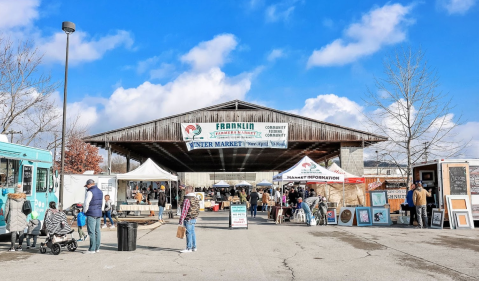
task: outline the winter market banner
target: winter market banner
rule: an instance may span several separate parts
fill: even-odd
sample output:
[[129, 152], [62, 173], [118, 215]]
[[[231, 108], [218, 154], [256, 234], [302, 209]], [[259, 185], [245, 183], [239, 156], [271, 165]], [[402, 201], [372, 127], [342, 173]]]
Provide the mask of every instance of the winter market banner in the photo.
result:
[[254, 123], [232, 122], [226, 122], [222, 123], [181, 123], [183, 139], [186, 143], [188, 151], [196, 149], [233, 148], [269, 148], [286, 149], [288, 142], [288, 123]]

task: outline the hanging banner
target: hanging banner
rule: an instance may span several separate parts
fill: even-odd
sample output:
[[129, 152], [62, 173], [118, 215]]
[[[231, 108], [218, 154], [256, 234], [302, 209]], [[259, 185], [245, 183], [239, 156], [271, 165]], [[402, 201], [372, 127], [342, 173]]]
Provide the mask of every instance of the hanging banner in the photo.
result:
[[196, 149], [233, 148], [269, 148], [286, 149], [288, 138], [288, 123], [252, 123], [230, 122], [222, 123], [181, 123], [183, 139], [186, 143], [188, 151]]

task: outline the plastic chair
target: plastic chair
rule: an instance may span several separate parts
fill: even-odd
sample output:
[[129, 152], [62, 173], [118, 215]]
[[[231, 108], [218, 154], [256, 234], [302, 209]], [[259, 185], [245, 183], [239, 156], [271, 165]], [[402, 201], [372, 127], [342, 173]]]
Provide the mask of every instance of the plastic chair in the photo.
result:
[[293, 218], [294, 216], [294, 221], [297, 222], [306, 222], [306, 217], [303, 209], [297, 209], [295, 212]]
[[282, 210], [281, 208], [278, 212], [278, 214], [276, 220], [276, 224], [282, 224], [280, 223], [284, 222], [283, 208]]

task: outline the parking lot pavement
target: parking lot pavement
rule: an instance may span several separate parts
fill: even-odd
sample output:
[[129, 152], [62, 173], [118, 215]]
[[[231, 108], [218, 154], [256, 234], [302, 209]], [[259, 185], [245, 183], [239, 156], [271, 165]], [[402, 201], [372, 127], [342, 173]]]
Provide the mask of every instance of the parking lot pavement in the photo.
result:
[[37, 278], [41, 280], [237, 280], [439, 280], [479, 280], [479, 251], [479, 230], [439, 230], [431, 229], [421, 230], [404, 227], [352, 227], [324, 226], [308, 227], [302, 224], [290, 223], [276, 225], [270, 220], [266, 220], [266, 213], [260, 213], [256, 219], [249, 219], [249, 229], [228, 229], [228, 212], [207, 212], [200, 215], [196, 229], [198, 251], [180, 255], [179, 251], [185, 248], [185, 240], [176, 238], [177, 219], [171, 219], [168, 224], [146, 230], [138, 230], [137, 251], [118, 253], [116, 231], [107, 229], [102, 232], [102, 244], [100, 252], [92, 255], [83, 255], [88, 242], [81, 242], [78, 250], [74, 252], [62, 251], [57, 257], [49, 253], [43, 255], [34, 250], [11, 253], [7, 252], [9, 238], [0, 241], [0, 264], [1, 280], [29, 280]]

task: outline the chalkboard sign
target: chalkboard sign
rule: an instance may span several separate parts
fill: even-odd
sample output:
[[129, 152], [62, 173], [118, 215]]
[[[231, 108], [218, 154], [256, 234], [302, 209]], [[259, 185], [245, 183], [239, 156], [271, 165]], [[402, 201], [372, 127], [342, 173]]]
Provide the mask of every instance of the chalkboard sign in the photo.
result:
[[467, 195], [467, 187], [466, 168], [464, 167], [449, 167], [450, 189], [450, 194], [453, 195]]
[[23, 168], [23, 192], [27, 194], [31, 194], [32, 187], [33, 173], [33, 166], [24, 165]]

